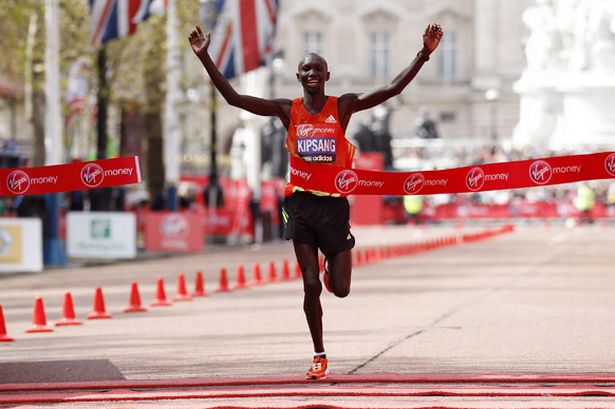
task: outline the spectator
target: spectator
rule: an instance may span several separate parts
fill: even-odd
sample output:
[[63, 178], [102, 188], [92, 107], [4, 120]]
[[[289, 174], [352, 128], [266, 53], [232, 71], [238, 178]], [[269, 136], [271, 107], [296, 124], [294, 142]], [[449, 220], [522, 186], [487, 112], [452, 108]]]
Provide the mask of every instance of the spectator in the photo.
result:
[[592, 211], [595, 204], [595, 192], [588, 184], [584, 183], [580, 183], [577, 188], [577, 192], [575, 200], [575, 205], [579, 213], [579, 220], [580, 224], [589, 224], [593, 222]]
[[412, 220], [416, 226], [420, 224], [420, 214], [423, 208], [424, 201], [423, 200], [423, 196], [419, 195], [408, 195], [404, 197], [404, 207], [406, 211], [408, 217], [408, 221]]
[[416, 121], [417, 129], [417, 134], [419, 138], [428, 139], [435, 139], [439, 138], [437, 127], [435, 121], [431, 117], [429, 111], [422, 109], [419, 113]]

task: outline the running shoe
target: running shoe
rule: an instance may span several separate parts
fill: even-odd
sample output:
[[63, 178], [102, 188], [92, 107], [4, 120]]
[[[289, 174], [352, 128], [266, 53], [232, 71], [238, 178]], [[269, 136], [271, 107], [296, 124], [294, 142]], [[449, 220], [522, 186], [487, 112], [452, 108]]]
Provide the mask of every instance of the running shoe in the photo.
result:
[[306, 379], [314, 380], [321, 379], [325, 378], [327, 369], [328, 363], [327, 359], [322, 357], [314, 357], [310, 369], [306, 373]]
[[328, 265], [329, 267], [329, 261], [325, 257], [324, 266], [324, 274], [323, 279], [324, 285], [328, 292], [333, 293], [333, 292], [330, 286], [329, 270]]

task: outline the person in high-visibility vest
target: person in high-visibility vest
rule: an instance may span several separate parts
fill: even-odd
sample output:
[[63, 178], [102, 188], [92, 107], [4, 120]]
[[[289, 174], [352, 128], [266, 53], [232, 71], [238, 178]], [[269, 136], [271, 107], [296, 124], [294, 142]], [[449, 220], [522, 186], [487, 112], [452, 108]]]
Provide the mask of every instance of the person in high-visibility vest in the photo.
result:
[[423, 208], [424, 203], [423, 196], [419, 195], [405, 195], [403, 201], [404, 207], [408, 216], [408, 221], [412, 220], [416, 226], [420, 224], [420, 214]]
[[579, 219], [580, 223], [593, 223], [592, 211], [594, 207], [595, 203], [595, 193], [593, 189], [585, 183], [580, 183], [577, 189], [575, 201], [575, 205], [579, 213]]

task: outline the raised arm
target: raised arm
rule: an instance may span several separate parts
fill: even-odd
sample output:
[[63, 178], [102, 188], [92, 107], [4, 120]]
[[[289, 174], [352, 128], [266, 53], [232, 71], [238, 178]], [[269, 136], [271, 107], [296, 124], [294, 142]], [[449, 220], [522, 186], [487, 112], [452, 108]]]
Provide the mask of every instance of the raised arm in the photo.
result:
[[289, 122], [291, 101], [287, 99], [267, 99], [246, 95], [239, 94], [218, 69], [208, 53], [208, 48], [210, 44], [210, 33], [204, 34], [199, 26], [196, 26], [189, 35], [189, 40], [193, 51], [200, 60], [215, 86], [229, 104], [246, 110], [257, 115], [266, 116], [276, 116], [282, 121], [285, 127], [288, 127]]
[[341, 117], [343, 121], [348, 119], [352, 113], [371, 108], [401, 93], [406, 86], [413, 80], [425, 62], [429, 60], [429, 56], [437, 48], [443, 33], [441, 26], [438, 24], [429, 24], [425, 30], [423, 37], [423, 47], [418, 53], [414, 60], [395, 77], [390, 84], [370, 92], [362, 94], [346, 94], [341, 96], [338, 104]]

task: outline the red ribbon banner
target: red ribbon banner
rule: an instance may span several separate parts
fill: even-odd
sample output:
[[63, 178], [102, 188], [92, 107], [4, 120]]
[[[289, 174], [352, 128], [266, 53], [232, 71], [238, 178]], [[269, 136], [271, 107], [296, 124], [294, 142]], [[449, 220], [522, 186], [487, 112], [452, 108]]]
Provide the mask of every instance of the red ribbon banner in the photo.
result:
[[137, 183], [141, 183], [141, 177], [138, 156], [98, 160], [94, 161], [25, 168], [0, 169], [0, 196], [16, 196], [41, 194], [117, 186]]
[[342, 196], [353, 195], [426, 195], [448, 193], [462, 193], [534, 187], [576, 182], [587, 180], [615, 178], [615, 151], [590, 154], [566, 156], [477, 165], [443, 170], [407, 172], [388, 172], [359, 169], [342, 169], [328, 165], [314, 164], [302, 161], [290, 169], [290, 183], [304, 189], [338, 194]]

